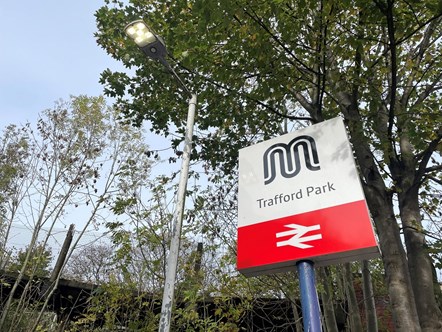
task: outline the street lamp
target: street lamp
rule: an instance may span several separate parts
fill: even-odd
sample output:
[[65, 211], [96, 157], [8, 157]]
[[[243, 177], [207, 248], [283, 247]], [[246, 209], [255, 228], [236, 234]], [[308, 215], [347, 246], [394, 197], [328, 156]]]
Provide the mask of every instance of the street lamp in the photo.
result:
[[167, 50], [164, 42], [160, 36], [156, 35], [150, 27], [142, 20], [137, 20], [128, 24], [125, 28], [126, 33], [136, 44], [143, 52], [147, 56], [153, 59], [160, 61], [170, 72], [177, 80], [184, 89], [191, 97], [191, 100], [194, 96], [196, 98], [196, 95], [191, 92], [166, 60]]
[[133, 39], [140, 49], [149, 57], [160, 61], [173, 75], [177, 79], [184, 89], [190, 96], [188, 108], [187, 122], [179, 183], [175, 209], [173, 217], [172, 234], [171, 238], [169, 255], [167, 260], [165, 284], [163, 294], [161, 314], [159, 328], [159, 332], [169, 332], [171, 324], [171, 316], [174, 298], [174, 294], [180, 244], [182, 223], [183, 219], [185, 198], [187, 189], [187, 184], [192, 144], [193, 131], [197, 99], [197, 95], [191, 92], [186, 86], [166, 60], [167, 50], [163, 40], [152, 31], [143, 20], [138, 20], [129, 24], [125, 27], [125, 31], [128, 36]]

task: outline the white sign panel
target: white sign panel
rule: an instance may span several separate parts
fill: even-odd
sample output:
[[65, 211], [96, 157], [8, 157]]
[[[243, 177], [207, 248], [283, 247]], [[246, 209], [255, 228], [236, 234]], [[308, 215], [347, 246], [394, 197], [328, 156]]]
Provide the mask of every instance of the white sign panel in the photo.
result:
[[[257, 274], [290, 265], [301, 258], [306, 257], [318, 261], [337, 261], [343, 257], [352, 257], [361, 253], [377, 254], [378, 252], [362, 189], [342, 119], [336, 118], [240, 150], [239, 170], [240, 174], [239, 189], [238, 234], [238, 269], [245, 274]], [[356, 236], [349, 230], [343, 232], [342, 228], [363, 228], [368, 232], [367, 244], [348, 246], [346, 237]], [[336, 213], [347, 215], [335, 221]], [[330, 250], [325, 245], [336, 247]]]

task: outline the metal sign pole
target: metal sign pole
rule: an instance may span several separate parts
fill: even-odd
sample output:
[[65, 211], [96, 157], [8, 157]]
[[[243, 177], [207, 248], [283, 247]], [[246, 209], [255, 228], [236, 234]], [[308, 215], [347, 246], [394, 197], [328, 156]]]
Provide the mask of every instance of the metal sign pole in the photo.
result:
[[321, 332], [322, 330], [320, 318], [320, 312], [318, 296], [317, 294], [315, 281], [314, 264], [310, 261], [304, 260], [296, 263], [300, 282], [301, 300], [302, 314], [304, 330], [306, 332]]

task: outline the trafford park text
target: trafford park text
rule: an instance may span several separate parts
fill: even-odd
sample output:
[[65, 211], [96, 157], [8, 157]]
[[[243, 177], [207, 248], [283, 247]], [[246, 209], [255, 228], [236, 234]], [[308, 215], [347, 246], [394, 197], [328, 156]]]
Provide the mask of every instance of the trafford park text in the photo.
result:
[[304, 189], [299, 189], [298, 191], [288, 194], [280, 193], [271, 198], [263, 198], [257, 199], [258, 204], [259, 208], [263, 208], [270, 207], [274, 205], [282, 204], [301, 199], [304, 197], [310, 197], [320, 195], [328, 192], [335, 191], [334, 183], [327, 182], [327, 184], [320, 186], [308, 186]]

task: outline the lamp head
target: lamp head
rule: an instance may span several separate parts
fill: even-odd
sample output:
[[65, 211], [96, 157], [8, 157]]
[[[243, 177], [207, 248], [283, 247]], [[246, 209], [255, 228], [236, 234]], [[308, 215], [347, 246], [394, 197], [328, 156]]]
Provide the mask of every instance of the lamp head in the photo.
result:
[[154, 59], [164, 58], [167, 53], [166, 47], [164, 43], [161, 38], [154, 33], [147, 25], [143, 20], [137, 20], [128, 24], [125, 28], [125, 32], [137, 45], [146, 55]]

